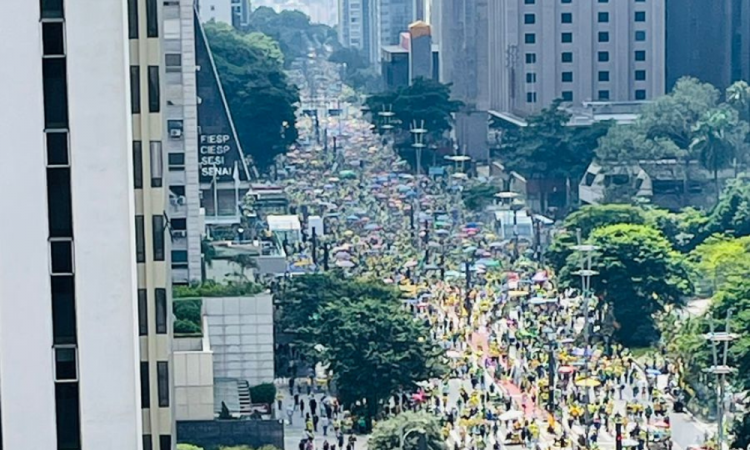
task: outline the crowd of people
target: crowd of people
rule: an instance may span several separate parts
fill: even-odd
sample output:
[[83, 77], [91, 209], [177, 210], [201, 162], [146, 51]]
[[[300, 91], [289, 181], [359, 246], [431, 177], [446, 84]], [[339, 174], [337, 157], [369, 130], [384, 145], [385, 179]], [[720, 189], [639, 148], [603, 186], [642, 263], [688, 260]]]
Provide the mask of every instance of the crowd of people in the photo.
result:
[[[326, 249], [325, 261], [313, 265], [309, 238], [291, 257], [290, 271], [301, 273], [339, 267], [348, 276], [374, 277], [401, 289], [405, 306], [431, 325], [432, 338], [443, 348], [451, 372], [442, 380], [425, 380], [409, 395], [396, 395], [384, 408], [386, 418], [407, 408], [429, 411], [441, 419], [445, 441], [454, 449], [503, 448], [507, 445], [571, 448], [578, 446], [590, 448], [612, 441], [617, 428], [622, 430], [625, 445], [640, 448], [659, 442], [669, 445], [670, 424], [663, 395], [656, 381], [671, 368], [643, 368], [635, 363], [625, 348], [604, 341], [598, 332], [596, 298], [584, 301], [576, 291], [559, 289], [553, 275], [543, 270], [515, 240], [502, 239], [480, 213], [469, 212], [462, 206], [461, 192], [468, 181], [459, 164], [453, 165], [443, 177], [413, 176], [406, 165], [361, 118], [344, 121], [335, 149], [312, 141], [289, 153], [279, 174], [293, 206], [324, 218], [326, 227], [317, 244]], [[330, 427], [336, 439], [325, 450], [354, 446], [354, 441], [345, 442], [339, 412], [330, 410], [329, 400], [322, 399], [306, 409], [299, 400], [287, 413], [290, 423], [298, 412], [311, 437], [320, 429], [326, 436]], [[311, 137], [314, 121], [299, 125]], [[312, 417], [325, 417], [326, 425], [320, 423]], [[321, 415], [309, 413], [319, 407]]]

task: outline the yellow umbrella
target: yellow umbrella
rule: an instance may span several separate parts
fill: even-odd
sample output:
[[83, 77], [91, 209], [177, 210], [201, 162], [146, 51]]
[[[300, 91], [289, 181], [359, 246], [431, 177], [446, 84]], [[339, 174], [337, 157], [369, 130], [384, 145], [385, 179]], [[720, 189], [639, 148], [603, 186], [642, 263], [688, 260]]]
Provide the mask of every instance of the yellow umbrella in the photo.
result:
[[312, 261], [308, 259], [304, 259], [294, 263], [295, 266], [300, 267], [304, 267], [308, 266], [312, 264]]
[[510, 297], [521, 297], [525, 296], [529, 294], [527, 291], [515, 290], [511, 290], [513, 291], [509, 291], [508, 293]]
[[582, 378], [576, 380], [575, 384], [580, 387], [596, 387], [602, 384], [598, 380], [591, 378]]

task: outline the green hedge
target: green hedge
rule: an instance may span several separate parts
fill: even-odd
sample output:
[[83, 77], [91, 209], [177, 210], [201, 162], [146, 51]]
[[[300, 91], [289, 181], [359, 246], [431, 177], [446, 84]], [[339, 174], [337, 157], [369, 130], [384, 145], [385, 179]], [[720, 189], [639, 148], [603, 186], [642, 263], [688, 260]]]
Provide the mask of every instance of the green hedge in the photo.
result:
[[251, 403], [256, 403], [271, 404], [275, 401], [276, 395], [276, 388], [274, 384], [270, 383], [263, 383], [258, 385], [257, 385], [250, 388]]
[[263, 292], [263, 287], [258, 284], [250, 282], [237, 283], [235, 282], [230, 282], [226, 284], [220, 284], [214, 281], [209, 280], [201, 284], [196, 284], [188, 286], [174, 286], [173, 291], [173, 298], [177, 299], [182, 298], [209, 297], [222, 297], [245, 296], [254, 295]]

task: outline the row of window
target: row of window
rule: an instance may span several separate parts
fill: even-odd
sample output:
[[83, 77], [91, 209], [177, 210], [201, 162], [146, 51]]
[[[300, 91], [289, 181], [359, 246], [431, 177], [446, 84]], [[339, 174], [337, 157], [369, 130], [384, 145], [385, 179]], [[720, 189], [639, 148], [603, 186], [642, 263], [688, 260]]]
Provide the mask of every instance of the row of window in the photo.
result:
[[52, 324], [53, 330], [53, 360], [54, 366], [57, 450], [79, 450], [81, 446], [80, 431], [80, 407], [78, 378], [75, 286], [73, 240], [71, 183], [68, 130], [68, 104], [64, 9], [63, 0], [40, 0], [40, 16], [42, 32], [42, 76], [43, 86], [46, 156], [48, 232]]
[[[156, 310], [156, 334], [168, 334], [168, 306], [166, 289], [162, 288], [157, 288], [154, 290]], [[147, 336], [149, 331], [148, 314], [148, 295], [146, 289], [138, 289], [138, 327], [140, 336]]]
[[[598, 96], [598, 100], [602, 101], [606, 101], [610, 100], [610, 90], [600, 90], [597, 92]], [[573, 91], [562, 91], [560, 96], [563, 101], [568, 102], [573, 102]], [[526, 92], [526, 103], [537, 103], [537, 92]], [[646, 90], [640, 89], [635, 91], [635, 96], [634, 94], [636, 100], [646, 100], [647, 94]]]
[[[148, 86], [148, 107], [150, 113], [156, 113], [160, 112], [160, 78], [158, 66], [148, 66], [147, 70]], [[141, 94], [140, 67], [136, 65], [130, 67], [131, 101], [131, 110], [133, 114], [141, 114]]]
[[[159, 407], [170, 407], [169, 382], [169, 366], [167, 361], [157, 361], [157, 394]], [[141, 390], [141, 408], [146, 409], [151, 407], [150, 400], [150, 378], [149, 374], [150, 370], [148, 361], [142, 361], [140, 364]], [[163, 449], [170, 447], [162, 447]]]
[[[152, 248], [154, 261], [165, 261], [165, 242], [164, 235], [166, 231], [166, 221], [164, 215], [154, 215], [152, 218]], [[145, 241], [146, 243], [145, 232], [144, 215], [135, 215], [136, 246], [136, 263], [144, 263], [146, 260]]]
[[[610, 62], [610, 51], [599, 51], [597, 54], [597, 62]], [[637, 62], [645, 62], [647, 55], [645, 50], [638, 50], [634, 52], [634, 60]], [[537, 56], [536, 53], [530, 52], [525, 54], [525, 63], [528, 65], [536, 64], [537, 60]], [[573, 52], [561, 52], [561, 63], [573, 63]]]
[[[155, 38], [159, 37], [158, 5], [157, 0], [146, 0], [146, 32], [148, 38]], [[128, 0], [128, 34], [130, 39], [137, 39], [139, 36], [139, 25], [138, 0]]]
[[[598, 82], [610, 82], [610, 71], [598, 71]], [[636, 81], [646, 81], [646, 70], [635, 70], [634, 77]], [[573, 82], [573, 72], [567, 71], [561, 73], [561, 82]], [[531, 84], [536, 83], [537, 80], [536, 73], [532, 72], [526, 73], [526, 82]]]
[[[598, 32], [597, 39], [599, 43], [605, 43], [610, 41], [610, 36], [609, 32], [604, 31]], [[524, 33], [524, 44], [536, 44], [536, 33]], [[562, 32], [561, 35], [561, 43], [573, 43], [573, 32]], [[646, 39], [646, 31], [635, 31], [635, 40], [638, 42], [644, 42]]]
[[[609, 23], [610, 19], [610, 12], [602, 11], [597, 13], [597, 19], [598, 23]], [[573, 24], [573, 14], [569, 12], [563, 12], [561, 15], [561, 24]], [[536, 23], [536, 14], [532, 13], [526, 13], [524, 16], [524, 24], [530, 25]], [[646, 11], [636, 11], [634, 14], [634, 18], [635, 22], [646, 22]]]
[[[150, 176], [150, 186], [156, 188], [163, 186], [163, 164], [162, 141], [149, 141], [149, 148]], [[143, 150], [141, 141], [133, 141], [134, 187], [137, 189], [143, 189]]]

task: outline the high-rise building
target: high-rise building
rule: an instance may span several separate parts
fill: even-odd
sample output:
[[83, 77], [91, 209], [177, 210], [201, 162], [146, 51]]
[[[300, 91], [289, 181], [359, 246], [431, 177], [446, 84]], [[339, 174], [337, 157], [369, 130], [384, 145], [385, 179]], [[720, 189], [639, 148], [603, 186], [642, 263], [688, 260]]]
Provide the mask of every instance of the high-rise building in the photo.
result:
[[380, 37], [380, 46], [400, 44], [400, 34], [408, 30], [409, 24], [414, 21], [416, 4], [415, 0], [379, 0], [378, 21], [378, 33]]
[[197, 9], [200, 17], [203, 23], [211, 21], [222, 22], [231, 25], [236, 28], [240, 28], [247, 25], [251, 8], [250, 0], [195, 0]]
[[[139, 323], [137, 272], [147, 270], [143, 265], [136, 266], [136, 249], [162, 250], [158, 239], [137, 240], [135, 211], [142, 207], [132, 195], [135, 176], [131, 128], [148, 141], [157, 137], [143, 134], [142, 124], [132, 124], [130, 113], [127, 12], [123, 0], [76, 1], [72, 0], [14, 0], [4, 6], [13, 12], [0, 16], [0, 59], [7, 62], [0, 70], [0, 133], [3, 137], [2, 149], [14, 160], [0, 166], [0, 177], [6, 190], [0, 198], [1, 210], [23, 220], [0, 220], [0, 421], [2, 428], [1, 447], [7, 449], [101, 449], [124, 450], [143, 449], [141, 385], [159, 401], [170, 401], [168, 375], [155, 360], [149, 376], [140, 377], [138, 326], [168, 328], [166, 302], [160, 315], [151, 302], [148, 323]], [[150, 54], [146, 47], [159, 45], [146, 37], [147, 30], [153, 31], [155, 3], [141, 0], [131, 33], [136, 30], [144, 39], [129, 42], [133, 50], [158, 68], [159, 56]], [[165, 428], [144, 427], [165, 436], [149, 449], [170, 448], [169, 410], [163, 410]], [[168, 362], [168, 346], [165, 342], [164, 363]]]
[[750, 80], [750, 0], [666, 0], [666, 67], [667, 87], [671, 89], [679, 78], [686, 76], [692, 76], [709, 83], [723, 90], [736, 80]]
[[379, 20], [379, 0], [338, 0], [339, 34], [339, 40], [343, 46], [361, 50], [365, 58], [372, 64], [377, 63], [380, 53]]
[[491, 23], [489, 51], [491, 108], [497, 111], [510, 112], [523, 115], [539, 111], [558, 98], [570, 104], [592, 101], [617, 102], [647, 100], [665, 94], [665, 2], [641, 0], [567, 0], [553, 1], [531, 0], [498, 0], [490, 2], [489, 13]]
[[200, 199], [198, 129], [196, 73], [195, 12], [192, 0], [176, 0], [164, 5], [164, 33], [162, 39], [164, 51], [165, 75], [165, 105], [164, 114], [167, 126], [167, 133], [163, 143], [168, 165], [166, 174], [169, 191], [169, 204], [167, 210], [172, 238], [171, 259], [172, 283], [179, 284], [200, 282], [202, 277], [201, 242], [204, 233]]
[[[134, 200], [135, 252], [137, 275], [138, 327], [140, 350], [141, 403], [143, 427], [143, 446], [149, 450], [168, 450], [174, 447], [173, 382], [171, 375], [172, 357], [171, 347], [172, 343], [171, 242], [171, 226], [168, 211], [168, 189], [164, 147], [169, 138], [164, 115], [172, 113], [164, 108], [173, 95], [165, 90], [166, 66], [162, 40], [176, 35], [180, 24], [175, 18], [165, 21], [164, 13], [180, 3], [174, 0], [128, 0], [128, 29], [130, 61], [130, 94], [132, 118], [132, 145]], [[170, 71], [174, 68], [174, 58], [170, 57]]]

